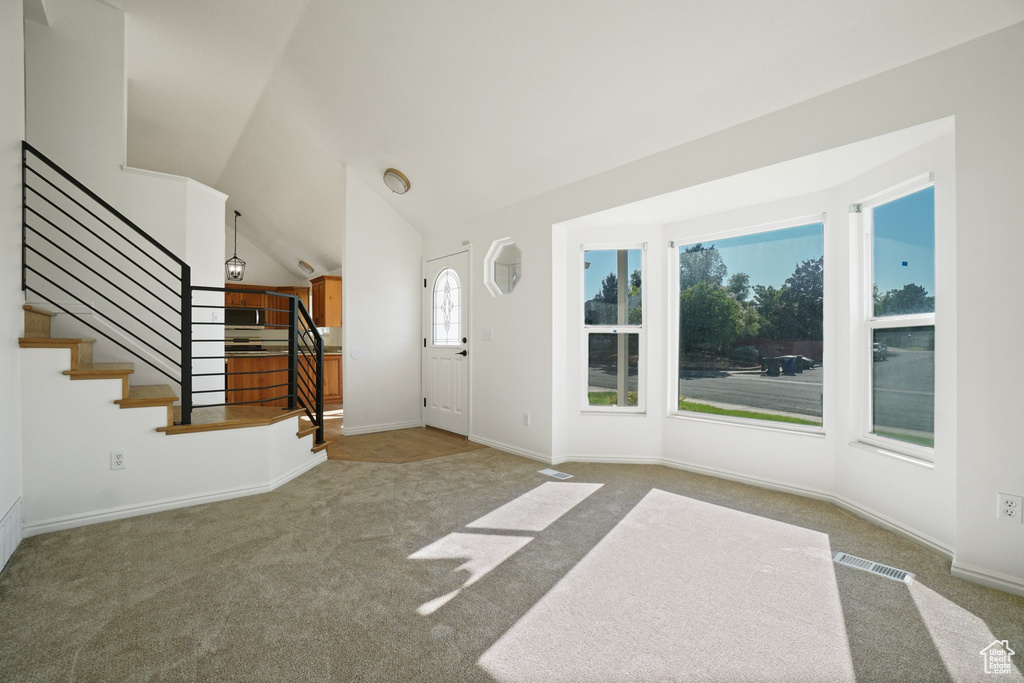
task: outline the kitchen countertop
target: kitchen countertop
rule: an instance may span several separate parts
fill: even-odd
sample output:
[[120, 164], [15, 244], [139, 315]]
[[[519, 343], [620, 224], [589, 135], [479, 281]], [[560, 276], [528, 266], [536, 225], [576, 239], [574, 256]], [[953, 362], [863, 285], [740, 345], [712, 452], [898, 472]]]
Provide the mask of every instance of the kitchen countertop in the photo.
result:
[[[250, 351], [228, 351], [224, 354], [226, 358], [245, 357], [264, 357], [287, 356], [287, 351], [274, 349], [273, 350], [267, 349], [268, 350]], [[325, 347], [324, 355], [340, 355], [343, 353], [340, 347]]]

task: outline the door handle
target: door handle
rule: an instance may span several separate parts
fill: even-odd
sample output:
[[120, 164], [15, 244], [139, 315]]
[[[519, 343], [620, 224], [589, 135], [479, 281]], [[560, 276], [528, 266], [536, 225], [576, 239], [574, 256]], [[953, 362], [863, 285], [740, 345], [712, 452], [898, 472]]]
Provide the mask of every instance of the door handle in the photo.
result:
[[467, 351], [465, 350], [463, 350], [459, 352], [455, 355], [465, 356], [463, 357], [467, 356]]

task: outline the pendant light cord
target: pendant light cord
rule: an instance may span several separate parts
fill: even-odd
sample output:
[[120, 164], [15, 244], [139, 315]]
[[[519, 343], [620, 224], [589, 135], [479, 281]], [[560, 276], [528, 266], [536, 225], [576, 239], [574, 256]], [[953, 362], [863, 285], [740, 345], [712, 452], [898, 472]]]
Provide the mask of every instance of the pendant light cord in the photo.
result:
[[233, 256], [237, 259], [237, 220], [241, 214], [236, 209], [234, 212], [235, 217], [234, 222], [234, 252]]

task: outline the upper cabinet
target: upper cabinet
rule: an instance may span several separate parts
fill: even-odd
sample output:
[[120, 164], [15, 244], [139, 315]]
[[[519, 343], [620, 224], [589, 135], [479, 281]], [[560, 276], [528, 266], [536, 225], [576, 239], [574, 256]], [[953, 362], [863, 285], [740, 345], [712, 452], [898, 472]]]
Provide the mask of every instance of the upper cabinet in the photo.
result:
[[312, 312], [314, 324], [319, 327], [342, 327], [342, 278], [337, 276], [319, 276], [311, 281], [312, 289]]
[[[275, 327], [286, 327], [289, 325], [288, 300], [282, 297], [268, 296], [267, 325]], [[309, 297], [310, 289], [302, 287], [274, 287], [276, 288], [266, 288], [271, 291], [275, 291], [284, 294], [296, 296], [308, 310], [309, 308]]]
[[269, 288], [260, 286], [240, 285], [237, 283], [225, 283], [225, 289], [241, 289], [246, 291], [236, 292], [225, 292], [225, 306], [231, 308], [252, 308], [265, 309], [267, 306], [266, 295], [262, 292]]

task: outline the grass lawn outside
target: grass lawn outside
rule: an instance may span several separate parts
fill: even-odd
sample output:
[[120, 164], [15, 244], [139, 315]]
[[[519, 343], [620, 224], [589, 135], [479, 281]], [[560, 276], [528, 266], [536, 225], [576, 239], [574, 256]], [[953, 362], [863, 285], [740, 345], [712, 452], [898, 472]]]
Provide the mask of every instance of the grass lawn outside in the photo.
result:
[[684, 411], [715, 415], [744, 418], [818, 427], [823, 423], [819, 420], [806, 419], [783, 415], [744, 410], [728, 409], [691, 401], [681, 398], [679, 402], [679, 409]]
[[[600, 392], [589, 392], [588, 397], [589, 405], [594, 406], [613, 406], [617, 405], [617, 392], [613, 391], [602, 391]], [[629, 391], [627, 397], [627, 406], [638, 406], [638, 398], [637, 391]]]
[[874, 434], [878, 436], [932, 448], [934, 447], [934, 437], [930, 437], [925, 435], [911, 434], [875, 429]]

